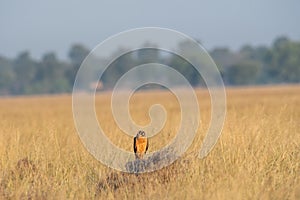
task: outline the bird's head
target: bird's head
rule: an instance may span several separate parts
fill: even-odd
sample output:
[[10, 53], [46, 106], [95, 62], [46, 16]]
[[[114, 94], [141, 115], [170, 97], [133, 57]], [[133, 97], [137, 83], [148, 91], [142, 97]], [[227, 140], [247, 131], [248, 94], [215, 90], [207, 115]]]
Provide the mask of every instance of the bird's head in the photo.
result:
[[145, 137], [146, 135], [146, 133], [145, 132], [140, 130], [139, 132], [138, 130], [137, 137]]

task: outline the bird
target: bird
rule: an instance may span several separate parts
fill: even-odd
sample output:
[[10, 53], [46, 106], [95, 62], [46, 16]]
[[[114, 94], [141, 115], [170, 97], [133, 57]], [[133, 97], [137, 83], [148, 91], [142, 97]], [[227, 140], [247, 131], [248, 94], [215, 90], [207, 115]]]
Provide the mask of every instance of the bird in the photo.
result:
[[144, 131], [140, 130], [134, 138], [134, 142], [133, 146], [136, 159], [143, 159], [144, 154], [147, 152], [149, 143], [148, 140], [147, 136], [146, 138], [146, 133]]

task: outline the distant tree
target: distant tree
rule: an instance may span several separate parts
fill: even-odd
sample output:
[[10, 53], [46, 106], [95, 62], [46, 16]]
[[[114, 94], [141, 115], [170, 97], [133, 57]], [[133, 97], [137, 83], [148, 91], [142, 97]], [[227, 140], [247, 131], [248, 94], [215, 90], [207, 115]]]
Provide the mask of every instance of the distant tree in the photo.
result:
[[65, 92], [70, 91], [70, 85], [68, 81], [65, 76], [65, 72], [68, 68], [69, 66], [65, 63], [62, 62], [58, 60], [55, 54], [56, 53], [51, 52], [44, 54], [44, 55], [41, 62], [39, 63], [39, 67], [36, 76], [34, 87], [35, 91], [41, 93], [52, 93]]
[[284, 47], [290, 43], [291, 42], [289, 38], [284, 36], [279, 36], [281, 37], [276, 38], [273, 43], [273, 46], [274, 50], [278, 50]]
[[285, 37], [280, 37], [275, 40], [273, 44], [273, 48], [269, 50], [265, 57], [265, 61], [267, 68], [267, 73], [269, 77], [274, 83], [283, 82], [289, 82], [293, 83], [300, 82], [300, 43], [292, 41]]
[[14, 85], [13, 90], [12, 92], [16, 94], [29, 94], [33, 92], [31, 91], [30, 90], [30, 85], [33, 81], [35, 77], [37, 69], [37, 62], [33, 60], [30, 56], [30, 53], [27, 51], [23, 51], [25, 52], [20, 53], [14, 61], [14, 69], [16, 76], [16, 82]]
[[291, 44], [290, 48], [290, 52], [289, 57], [286, 62], [283, 69], [280, 74], [281, 78], [287, 82], [292, 83], [299, 83], [300, 81], [300, 43], [296, 44]]
[[[149, 63], [160, 62], [160, 50], [156, 48], [157, 46], [157, 45], [149, 43], [146, 43], [141, 47], [142, 49], [136, 51], [136, 56], [137, 54], [136, 61], [137, 59], [137, 64], [144, 64]], [[155, 48], [144, 48], [150, 46]]]
[[205, 84], [202, 77], [201, 76], [195, 67], [190, 62], [194, 61], [198, 63], [205, 62], [207, 61], [207, 57], [203, 57], [204, 53], [203, 55], [199, 55], [197, 50], [198, 48], [197, 44], [194, 43], [188, 40], [184, 40], [186, 41], [181, 41], [178, 45], [178, 50], [181, 55], [184, 55], [184, 58], [180, 56], [172, 54], [171, 58], [170, 59], [170, 65], [175, 69], [185, 76], [192, 86], [204, 85]]
[[10, 94], [12, 88], [14, 83], [16, 80], [16, 76], [13, 68], [13, 64], [12, 61], [4, 57], [0, 56], [0, 95], [5, 95]]
[[68, 80], [70, 85], [73, 85], [75, 80], [76, 75], [79, 68], [83, 61], [89, 53], [91, 51], [84, 46], [80, 44], [75, 44], [70, 48], [69, 53], [69, 58], [71, 62], [71, 66], [66, 72], [66, 76]]
[[192, 86], [196, 86], [202, 81], [201, 76], [197, 70], [195, 69], [193, 65], [183, 58], [177, 55], [173, 54], [170, 59], [169, 63], [170, 64], [168, 65], [176, 70], [181, 74], [189, 81]]
[[259, 46], [253, 49], [255, 50], [253, 51], [251, 56], [253, 60], [260, 61], [260, 62], [264, 62], [264, 59], [267, 54], [269, 50], [270, 49], [264, 46]]
[[261, 72], [261, 63], [254, 61], [244, 61], [237, 64], [232, 65], [228, 70], [226, 74], [229, 84], [234, 85], [248, 85], [257, 83], [259, 77]]
[[240, 53], [242, 57], [251, 59], [255, 58], [253, 56], [255, 49], [250, 45], [245, 45], [241, 47], [239, 51], [239, 53]]
[[115, 57], [121, 53], [119, 52], [123, 52], [127, 50], [121, 48], [119, 49], [111, 55], [111, 59], [112, 58], [116, 58], [112, 62], [103, 74], [101, 80], [103, 83], [105, 89], [109, 89], [113, 88], [116, 83], [121, 77], [123, 75], [129, 70], [137, 65], [137, 61], [134, 57], [134, 54], [137, 52], [130, 52], [121, 56], [117, 58]]
[[217, 48], [213, 49], [210, 53], [210, 55], [216, 64], [220, 72], [224, 82], [227, 83], [228, 81], [226, 76], [225, 75], [226, 71], [228, 71], [229, 67], [238, 62], [239, 62], [239, 58], [238, 55], [233, 52], [228, 48], [227, 48], [221, 47], [223, 48]]
[[[249, 45], [244, 45], [237, 51], [232, 51], [227, 48], [215, 48], [210, 53], [221, 73], [225, 84], [236, 85], [264, 84], [269, 83], [300, 83], [300, 42], [291, 40], [286, 37], [277, 37], [270, 47], [260, 46], [256, 47]], [[84, 46], [80, 44], [74, 44], [69, 51], [69, 58], [68, 62], [63, 61], [58, 59], [54, 52], [45, 53], [41, 60], [36, 60], [31, 57], [29, 51], [22, 51], [15, 59], [10, 59], [0, 56], [0, 95], [71, 92], [75, 80], [76, 74], [83, 61], [89, 53], [89, 50]], [[179, 52], [184, 55], [184, 59], [180, 56], [167, 52], [147, 47], [156, 45], [147, 43], [142, 46], [143, 49], [127, 53], [114, 60], [102, 75], [100, 86], [106, 89], [112, 89], [121, 76], [137, 65], [156, 62], [164, 64], [174, 68], [181, 74], [194, 86], [204, 85], [205, 84], [200, 74], [192, 65], [193, 61], [199, 61], [204, 67], [210, 62], [205, 53], [200, 55], [196, 49], [198, 46], [188, 41], [181, 41], [177, 47]], [[95, 85], [99, 85], [98, 80], [100, 78], [99, 69], [106, 67], [104, 65], [118, 54], [125, 49], [120, 49], [108, 57], [104, 58], [99, 58], [92, 54], [89, 58], [90, 68], [84, 70], [84, 77], [77, 78], [77, 82], [81, 86], [80, 90], [88, 87], [95, 88]], [[150, 75], [160, 79], [170, 79], [175, 85], [174, 78], [167, 74], [160, 72], [153, 71]], [[136, 74], [141, 80], [150, 74]]]
[[[134, 65], [148, 64], [151, 63], [159, 63], [159, 64], [163, 63], [163, 61], [161, 55], [164, 52], [156, 47], [159, 47], [155, 44], [147, 43], [142, 46], [143, 49], [136, 51], [136, 57], [132, 56], [134, 60]], [[166, 75], [162, 74], [162, 71], [156, 70], [153, 68], [151, 68], [150, 73], [151, 74], [146, 74], [143, 72], [139, 73], [137, 76], [142, 80], [146, 78], [147, 77], [152, 77], [156, 79], [154, 80], [161, 80], [162, 78], [167, 79]], [[154, 84], [149, 84], [143, 89], [161, 88], [163, 86], [161, 86]], [[148, 47], [150, 46], [155, 48], [145, 48], [143, 47]]]

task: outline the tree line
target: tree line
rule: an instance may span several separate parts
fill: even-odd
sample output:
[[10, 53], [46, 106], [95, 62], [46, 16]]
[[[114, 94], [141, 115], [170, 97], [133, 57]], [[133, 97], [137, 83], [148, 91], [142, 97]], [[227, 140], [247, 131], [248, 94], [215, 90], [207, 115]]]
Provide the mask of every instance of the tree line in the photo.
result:
[[[279, 37], [275, 39], [270, 47], [264, 46], [255, 47], [250, 45], [246, 45], [242, 47], [237, 51], [233, 51], [228, 48], [216, 48], [210, 51], [209, 53], [217, 65], [224, 81], [225, 85], [248, 85], [267, 84], [296, 83], [300, 83], [300, 42], [291, 40], [286, 37]], [[12, 59], [0, 55], [0, 95], [48, 94], [59, 93], [66, 93], [71, 92], [75, 80], [76, 74], [84, 58], [89, 54], [90, 50], [81, 44], [73, 44], [68, 53], [68, 60], [60, 60], [54, 52], [45, 53], [40, 60], [32, 58], [29, 51], [24, 51]], [[166, 52], [163, 53], [153, 49], [143, 49], [145, 50], [134, 51], [120, 57], [109, 66], [101, 78], [102, 88], [104, 90], [111, 89], [119, 78], [127, 71], [133, 67], [140, 64], [160, 61], [160, 63], [170, 66], [177, 70], [186, 77], [193, 86], [204, 85], [202, 78], [191, 65], [187, 61], [180, 57]], [[184, 44], [180, 44], [178, 48], [184, 48]]]

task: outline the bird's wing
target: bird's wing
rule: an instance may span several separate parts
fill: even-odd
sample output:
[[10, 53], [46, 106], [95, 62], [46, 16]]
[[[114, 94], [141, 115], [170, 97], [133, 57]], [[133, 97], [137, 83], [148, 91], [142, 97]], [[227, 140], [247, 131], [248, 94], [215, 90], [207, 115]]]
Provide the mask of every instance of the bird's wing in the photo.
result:
[[148, 140], [149, 141], [147, 137], [147, 143], [145, 153], [146, 153], [148, 149], [149, 144]]
[[134, 143], [133, 146], [134, 152], [135, 154], [137, 150], [136, 143], [136, 139], [138, 138], [134, 137]]

